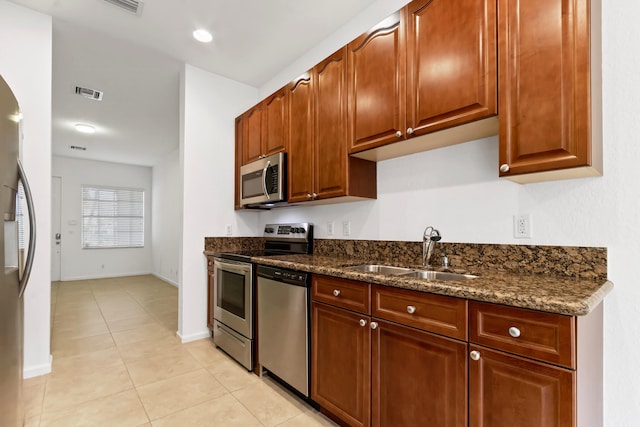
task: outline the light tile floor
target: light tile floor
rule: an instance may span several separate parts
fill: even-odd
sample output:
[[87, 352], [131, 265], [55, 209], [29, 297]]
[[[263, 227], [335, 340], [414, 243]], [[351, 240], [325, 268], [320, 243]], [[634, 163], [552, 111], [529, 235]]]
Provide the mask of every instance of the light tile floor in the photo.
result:
[[152, 276], [132, 277], [52, 283], [52, 343], [53, 365], [52, 374], [24, 380], [25, 426], [184, 426], [249, 427], [253, 426], [310, 427], [336, 425], [266, 376], [261, 378], [248, 372], [225, 354], [215, 348], [209, 338], [182, 345], [175, 335], [177, 328], [178, 292], [176, 288]]

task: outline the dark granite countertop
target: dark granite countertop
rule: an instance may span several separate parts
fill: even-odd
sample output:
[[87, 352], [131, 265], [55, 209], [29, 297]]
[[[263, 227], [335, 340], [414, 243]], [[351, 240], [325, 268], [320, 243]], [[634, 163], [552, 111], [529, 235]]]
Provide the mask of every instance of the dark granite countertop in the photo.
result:
[[[252, 257], [252, 262], [284, 268], [383, 285], [467, 299], [501, 304], [567, 315], [585, 316], [598, 305], [613, 287], [613, 283], [607, 280], [564, 276], [559, 277], [541, 274], [518, 274], [510, 272], [484, 271], [463, 271], [480, 276], [475, 279], [464, 281], [437, 281], [361, 272], [347, 269], [343, 267], [369, 262], [351, 257], [337, 257], [318, 255], [282, 255], [284, 256]], [[420, 267], [415, 265], [403, 265], [409, 267]]]

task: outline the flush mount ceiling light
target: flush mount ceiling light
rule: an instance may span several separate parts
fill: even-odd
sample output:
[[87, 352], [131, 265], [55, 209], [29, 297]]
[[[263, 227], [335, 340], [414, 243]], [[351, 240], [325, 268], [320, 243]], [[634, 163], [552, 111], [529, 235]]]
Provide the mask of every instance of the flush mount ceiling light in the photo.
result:
[[213, 39], [213, 35], [208, 31], [204, 29], [198, 29], [193, 32], [193, 36], [196, 40], [201, 42], [204, 43], [208, 43], [212, 41]]
[[95, 127], [87, 124], [77, 124], [76, 123], [75, 128], [78, 132], [84, 133], [91, 134], [95, 133]]

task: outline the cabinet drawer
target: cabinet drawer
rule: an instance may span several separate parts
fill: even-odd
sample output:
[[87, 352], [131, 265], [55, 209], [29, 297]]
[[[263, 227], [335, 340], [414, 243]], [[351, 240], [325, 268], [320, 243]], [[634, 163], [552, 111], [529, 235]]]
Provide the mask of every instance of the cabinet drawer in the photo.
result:
[[389, 287], [374, 285], [372, 291], [372, 316], [392, 321], [424, 330], [463, 340], [467, 340], [467, 301], [463, 299]]
[[470, 323], [469, 341], [527, 357], [575, 369], [575, 317], [567, 316], [524, 309], [471, 301], [470, 306]]
[[368, 283], [348, 280], [323, 276], [313, 276], [312, 281], [312, 299], [318, 301], [361, 313], [370, 314], [370, 292]]

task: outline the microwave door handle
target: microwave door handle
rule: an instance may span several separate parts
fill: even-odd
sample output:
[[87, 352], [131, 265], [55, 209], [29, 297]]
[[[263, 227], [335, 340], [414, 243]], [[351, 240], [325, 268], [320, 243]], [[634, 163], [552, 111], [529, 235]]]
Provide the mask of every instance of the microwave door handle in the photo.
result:
[[34, 251], [35, 253], [36, 234], [35, 213], [32, 195], [27, 178], [20, 160], [18, 160], [18, 167], [20, 180], [22, 181], [25, 197], [27, 203], [29, 223], [29, 240], [28, 249], [24, 271], [19, 284], [19, 296], [22, 297], [27, 285], [33, 265]]
[[262, 173], [262, 182], [264, 194], [269, 201], [270, 197], [266, 186], [266, 174], [268, 169], [271, 165], [271, 161], [267, 161]]

